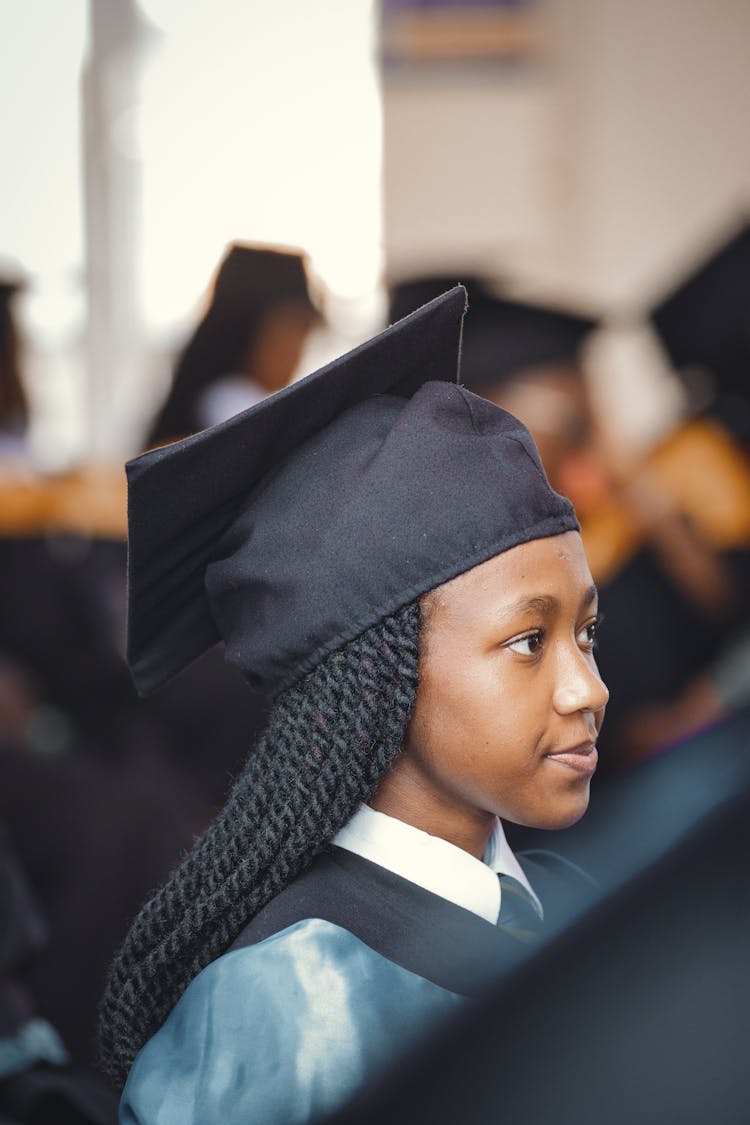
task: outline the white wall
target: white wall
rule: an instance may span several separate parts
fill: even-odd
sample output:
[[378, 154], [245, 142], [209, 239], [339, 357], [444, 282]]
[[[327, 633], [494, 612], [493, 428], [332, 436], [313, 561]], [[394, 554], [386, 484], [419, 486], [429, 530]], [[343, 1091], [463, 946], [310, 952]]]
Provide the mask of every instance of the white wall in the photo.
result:
[[443, 264], [452, 255], [576, 300], [602, 304], [639, 302], [655, 291], [742, 208], [750, 206], [750, 3], [738, 0], [546, 0], [545, 46], [526, 68], [498, 69], [497, 76], [463, 74], [419, 79], [387, 78], [384, 84], [385, 160], [385, 236], [388, 261], [396, 274], [417, 265]]
[[397, 275], [412, 269], [444, 265], [447, 261], [503, 272], [516, 261], [552, 239], [549, 227], [554, 189], [550, 172], [552, 153], [549, 141], [551, 116], [550, 81], [537, 73], [490, 77], [485, 73], [473, 78], [465, 73], [441, 80], [435, 75], [415, 80], [399, 77], [384, 80], [385, 162], [385, 232], [388, 269]]
[[[560, 36], [560, 76], [564, 87], [559, 102], [558, 133], [563, 136], [569, 126], [577, 140], [577, 159], [569, 174], [573, 177], [572, 208], [577, 214], [576, 239], [561, 237], [558, 259], [587, 294], [602, 293], [607, 300], [638, 302], [661, 290], [692, 256], [722, 231], [728, 219], [750, 204], [750, 3], [740, 0], [556, 0], [555, 13]], [[565, 230], [565, 211], [558, 215], [558, 228]]]

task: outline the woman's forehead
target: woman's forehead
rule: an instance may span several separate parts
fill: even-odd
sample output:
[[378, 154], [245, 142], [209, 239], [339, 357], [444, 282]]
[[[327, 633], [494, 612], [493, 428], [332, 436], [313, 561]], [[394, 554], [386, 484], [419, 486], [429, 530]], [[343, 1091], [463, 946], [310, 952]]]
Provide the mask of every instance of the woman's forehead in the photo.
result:
[[532, 540], [493, 557], [435, 589], [425, 599], [425, 621], [466, 622], [486, 620], [488, 613], [494, 619], [520, 612], [525, 608], [548, 612], [555, 604], [568, 606], [591, 600], [593, 582], [579, 532], [570, 531], [553, 537]]

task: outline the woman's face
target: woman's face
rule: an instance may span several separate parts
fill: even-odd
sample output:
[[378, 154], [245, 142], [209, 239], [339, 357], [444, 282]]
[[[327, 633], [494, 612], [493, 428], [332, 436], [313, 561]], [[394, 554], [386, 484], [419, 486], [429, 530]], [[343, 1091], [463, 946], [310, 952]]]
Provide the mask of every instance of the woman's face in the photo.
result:
[[265, 312], [244, 361], [244, 370], [269, 393], [276, 392], [289, 384], [301, 360], [304, 347], [314, 323], [314, 316], [310, 306], [302, 302], [290, 300], [282, 302]]
[[382, 784], [372, 805], [479, 854], [494, 816], [532, 827], [555, 829], [575, 823], [586, 809], [597, 756], [595, 744], [609, 694], [598, 673], [593, 652], [597, 613], [596, 593], [579, 534], [572, 532], [523, 544], [495, 557], [441, 586], [426, 598], [419, 690], [402, 757]]

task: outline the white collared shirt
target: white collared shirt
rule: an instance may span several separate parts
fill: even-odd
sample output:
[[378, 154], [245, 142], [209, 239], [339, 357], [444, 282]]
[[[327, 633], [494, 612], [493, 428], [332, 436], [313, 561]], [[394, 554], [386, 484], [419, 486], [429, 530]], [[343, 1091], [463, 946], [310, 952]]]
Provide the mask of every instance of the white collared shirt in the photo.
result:
[[528, 890], [541, 918], [543, 912], [540, 902], [507, 842], [501, 822], [497, 819], [482, 861], [442, 838], [433, 836], [413, 826], [363, 804], [347, 824], [336, 835], [331, 843], [371, 861], [405, 879], [495, 924], [500, 914], [501, 891], [498, 874], [511, 875]]
[[209, 385], [200, 395], [197, 404], [197, 415], [202, 427], [214, 426], [268, 398], [268, 394], [258, 383], [246, 376], [238, 374], [227, 374]]

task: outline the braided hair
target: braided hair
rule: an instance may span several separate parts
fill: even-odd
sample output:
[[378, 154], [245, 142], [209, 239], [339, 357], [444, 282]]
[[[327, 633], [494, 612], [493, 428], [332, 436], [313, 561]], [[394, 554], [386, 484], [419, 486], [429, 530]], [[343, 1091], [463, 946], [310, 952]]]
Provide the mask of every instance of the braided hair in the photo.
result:
[[194, 977], [229, 947], [250, 919], [310, 864], [312, 860], [371, 795], [400, 752], [417, 693], [421, 612], [414, 601], [325, 658], [311, 673], [278, 696], [266, 728], [258, 740], [221, 813], [164, 886], [143, 906], [114, 962], [100, 1011], [100, 1050], [103, 1069], [121, 1086], [139, 1050], [159, 1027]]

